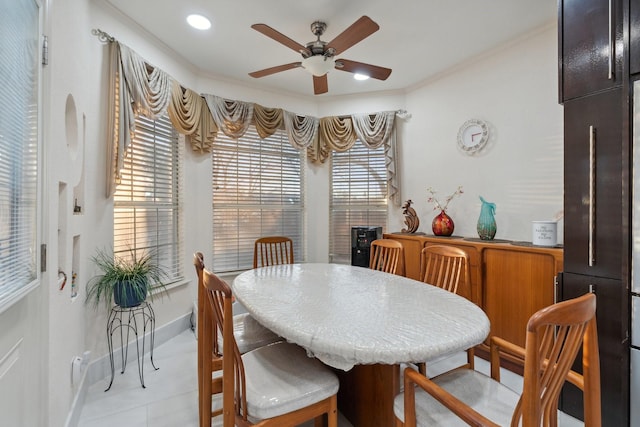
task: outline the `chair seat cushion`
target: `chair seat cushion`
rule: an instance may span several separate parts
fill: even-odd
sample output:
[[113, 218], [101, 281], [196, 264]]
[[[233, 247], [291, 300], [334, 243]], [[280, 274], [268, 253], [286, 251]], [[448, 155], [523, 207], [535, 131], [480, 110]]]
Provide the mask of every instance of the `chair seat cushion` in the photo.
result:
[[[485, 375], [476, 371], [468, 369], [458, 369], [434, 379], [433, 381], [481, 414], [501, 426], [506, 426], [510, 425], [513, 412], [520, 397], [517, 393], [507, 387]], [[416, 395], [416, 417], [418, 426], [467, 426], [467, 424], [423, 390], [417, 386]], [[394, 412], [397, 418], [404, 422], [404, 393], [400, 393], [394, 400]]]
[[[246, 353], [260, 347], [282, 340], [283, 339], [267, 328], [263, 326], [258, 322], [248, 313], [234, 315], [234, 334], [238, 348], [241, 354]], [[219, 346], [221, 349], [223, 345], [222, 334], [218, 334], [218, 340]]]
[[308, 357], [304, 349], [294, 344], [285, 342], [279, 342], [250, 351], [242, 356], [246, 374], [246, 392], [248, 414], [254, 419], [266, 419], [305, 407], [325, 399], [337, 393], [339, 386], [339, 381], [336, 375], [327, 367], [316, 359]]

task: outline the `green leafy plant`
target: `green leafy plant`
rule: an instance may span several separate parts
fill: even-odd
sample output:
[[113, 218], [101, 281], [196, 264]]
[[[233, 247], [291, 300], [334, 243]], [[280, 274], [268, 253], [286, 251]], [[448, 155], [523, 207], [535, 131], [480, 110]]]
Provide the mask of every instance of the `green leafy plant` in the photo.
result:
[[148, 251], [139, 256], [134, 249], [130, 249], [128, 256], [121, 256], [115, 255], [110, 251], [99, 249], [91, 260], [102, 273], [91, 278], [87, 283], [85, 303], [91, 304], [97, 307], [103, 300], [108, 309], [114, 301], [121, 303], [127, 299], [127, 295], [132, 296], [140, 303], [145, 300], [148, 294], [152, 300], [155, 292], [149, 291], [166, 290], [162, 280], [168, 276], [160, 265], [155, 263], [154, 257]]

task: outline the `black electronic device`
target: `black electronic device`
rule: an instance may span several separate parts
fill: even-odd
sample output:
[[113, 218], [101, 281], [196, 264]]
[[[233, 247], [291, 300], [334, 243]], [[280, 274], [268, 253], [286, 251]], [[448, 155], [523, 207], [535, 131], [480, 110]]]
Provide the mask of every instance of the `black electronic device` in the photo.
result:
[[370, 251], [371, 242], [377, 239], [382, 239], [382, 226], [355, 226], [351, 228], [351, 238], [352, 248], [351, 265], [355, 266], [368, 267], [369, 265]]

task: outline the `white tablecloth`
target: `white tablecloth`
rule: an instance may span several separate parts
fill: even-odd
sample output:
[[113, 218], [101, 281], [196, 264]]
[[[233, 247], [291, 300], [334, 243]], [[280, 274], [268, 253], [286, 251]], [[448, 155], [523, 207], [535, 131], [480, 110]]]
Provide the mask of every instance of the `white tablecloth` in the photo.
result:
[[424, 361], [480, 344], [489, 334], [490, 327], [488, 318], [480, 308], [466, 299], [422, 282], [361, 267], [333, 264], [294, 264], [259, 268], [242, 273], [233, 281], [232, 288], [236, 297], [259, 322], [284, 338], [305, 348], [309, 354], [315, 356], [326, 364], [347, 371], [357, 364], [393, 364]]

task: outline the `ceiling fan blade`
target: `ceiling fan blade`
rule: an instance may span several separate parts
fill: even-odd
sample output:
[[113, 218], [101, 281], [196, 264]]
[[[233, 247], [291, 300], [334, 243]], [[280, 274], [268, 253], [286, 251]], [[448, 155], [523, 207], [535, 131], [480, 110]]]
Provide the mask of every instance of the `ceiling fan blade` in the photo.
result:
[[361, 41], [375, 32], [379, 29], [379, 25], [366, 16], [362, 16], [358, 20], [327, 44], [327, 48], [331, 48], [335, 49], [335, 55], [339, 54]]
[[265, 69], [249, 73], [250, 77], [258, 78], [270, 75], [276, 73], [299, 67], [301, 66], [301, 62], [295, 62], [293, 63], [285, 64]]
[[328, 83], [327, 74], [324, 75], [319, 77], [317, 76], [313, 76], [314, 92], [315, 95], [323, 94], [328, 92]]
[[385, 80], [388, 78], [392, 71], [391, 69], [350, 60], [344, 59], [336, 59], [336, 65], [335, 69], [348, 72], [362, 74], [367, 75], [372, 78], [380, 80]]
[[251, 28], [282, 44], [299, 53], [307, 52], [309, 55], [310, 53], [307, 48], [299, 43], [293, 40], [281, 33], [265, 24], [252, 24]]

